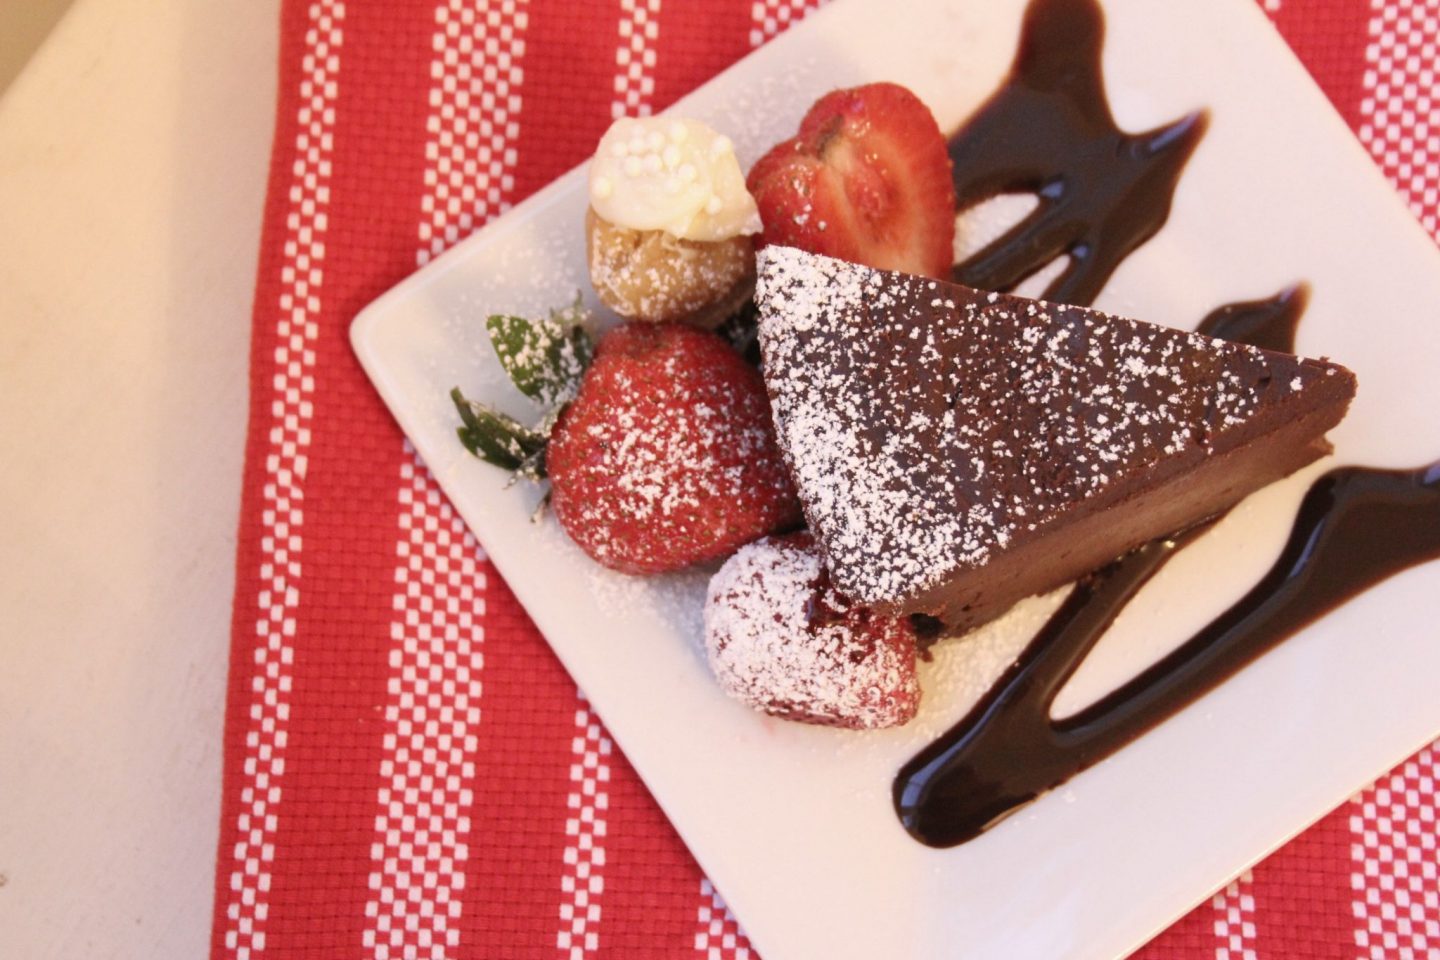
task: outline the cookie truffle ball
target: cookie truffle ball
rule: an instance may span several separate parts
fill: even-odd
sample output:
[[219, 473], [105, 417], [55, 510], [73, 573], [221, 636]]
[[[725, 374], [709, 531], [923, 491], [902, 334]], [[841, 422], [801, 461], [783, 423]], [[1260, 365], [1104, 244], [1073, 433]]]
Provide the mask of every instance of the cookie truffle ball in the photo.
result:
[[641, 231], [607, 222], [591, 209], [586, 216], [587, 247], [590, 277], [601, 302], [624, 318], [658, 322], [683, 320], [710, 327], [738, 308], [753, 291], [755, 274], [753, 245], [750, 236], [738, 236], [718, 242], [687, 241], [662, 230]]
[[708, 326], [741, 305], [754, 287], [753, 237], [762, 227], [730, 140], [699, 121], [670, 118], [618, 119], [602, 139], [590, 169], [589, 192], [591, 204], [586, 220], [589, 271], [598, 295], [606, 305], [625, 318], [659, 322], [683, 320]]

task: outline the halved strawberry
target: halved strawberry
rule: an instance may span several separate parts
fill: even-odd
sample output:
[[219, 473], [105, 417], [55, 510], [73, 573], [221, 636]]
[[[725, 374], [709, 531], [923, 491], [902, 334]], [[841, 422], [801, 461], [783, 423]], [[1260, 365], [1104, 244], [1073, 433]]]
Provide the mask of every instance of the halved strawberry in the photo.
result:
[[878, 268], [946, 278], [953, 261], [955, 197], [946, 143], [930, 110], [908, 89], [890, 82], [833, 91], [815, 103], [803, 120], [797, 136], [777, 145], [752, 168], [747, 184], [758, 205], [764, 227], [759, 243], [785, 244]]

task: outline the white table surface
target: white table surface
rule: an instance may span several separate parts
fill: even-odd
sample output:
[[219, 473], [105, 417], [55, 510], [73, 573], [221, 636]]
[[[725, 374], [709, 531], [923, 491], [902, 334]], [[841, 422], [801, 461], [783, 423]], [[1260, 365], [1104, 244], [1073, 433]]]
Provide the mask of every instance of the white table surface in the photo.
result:
[[279, 0], [79, 0], [0, 101], [0, 501], [6, 505], [0, 527], [0, 958], [203, 957], [208, 949], [221, 765], [220, 741], [245, 419], [251, 303], [274, 105]]

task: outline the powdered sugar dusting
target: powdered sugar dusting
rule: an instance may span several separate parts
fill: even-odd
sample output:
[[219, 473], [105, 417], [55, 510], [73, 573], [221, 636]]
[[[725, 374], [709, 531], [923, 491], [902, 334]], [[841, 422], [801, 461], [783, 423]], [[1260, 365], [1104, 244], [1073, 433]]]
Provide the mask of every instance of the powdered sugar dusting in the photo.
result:
[[[873, 730], [906, 722], [913, 716], [919, 695], [912, 638], [900, 620], [863, 615], [864, 627], [856, 627], [862, 617], [828, 583], [819, 554], [804, 538], [766, 539], [741, 548], [711, 580], [704, 613], [706, 647], [712, 669], [725, 692], [764, 712], [814, 722]], [[812, 616], [818, 603], [832, 615], [818, 621]], [[880, 642], [883, 635], [899, 642]]]
[[585, 521], [596, 525], [615, 521], [617, 513], [640, 520], [667, 518], [693, 512], [710, 499], [742, 496], [747, 480], [742, 464], [766, 453], [768, 435], [753, 417], [733, 417], [733, 406], [742, 401], [717, 392], [714, 403], [696, 403], [687, 410], [657, 405], [654, 409], [618, 408], [610, 418], [589, 423], [584, 429], [607, 454], [606, 463], [613, 485], [621, 494], [613, 500], [586, 503], [581, 512], [594, 511]]
[[1245, 440], [1261, 402], [1295, 396], [1323, 376], [1326, 365], [1078, 308], [970, 290], [956, 285], [872, 269], [782, 246], [763, 249], [759, 265], [760, 339], [777, 432], [812, 529], [820, 540], [837, 587], [865, 604], [901, 604], [1035, 535], [1079, 503], [1104, 501], [1119, 478], [1171, 476]]

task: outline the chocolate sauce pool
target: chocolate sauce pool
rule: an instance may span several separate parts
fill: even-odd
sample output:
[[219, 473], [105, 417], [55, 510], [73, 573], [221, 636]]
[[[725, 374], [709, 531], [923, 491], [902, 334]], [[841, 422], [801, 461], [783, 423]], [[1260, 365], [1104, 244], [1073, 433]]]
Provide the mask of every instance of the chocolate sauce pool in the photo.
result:
[[[970, 839], [1040, 795], [1117, 750], [1214, 687], [1285, 638], [1374, 584], [1412, 565], [1440, 557], [1440, 463], [1414, 471], [1387, 471], [1358, 467], [1340, 469], [1321, 478], [1308, 492], [1283, 553], [1265, 577], [1240, 601], [1180, 647], [1095, 704], [1061, 721], [1050, 717], [1055, 697], [1132, 597], [1175, 553], [1213, 527], [1214, 520], [1172, 537], [1151, 542], [1082, 580], [1007, 672], [960, 723], [901, 769], [893, 793], [902, 824], [918, 839], [931, 846], [951, 846]], [[1305, 287], [1294, 287], [1271, 299], [1223, 306], [1205, 318], [1198, 329], [1213, 336], [1289, 351], [1306, 296]]]
[[1159, 230], [1169, 215], [1171, 198], [1186, 162], [1205, 131], [1205, 113], [1195, 112], [1156, 130], [1139, 134], [1126, 134], [1114, 123], [1105, 94], [1101, 69], [1104, 17], [1095, 0], [1032, 0], [1024, 19], [1019, 46], [1008, 80], [950, 141], [949, 148], [959, 210], [1002, 193], [1035, 193], [1040, 203], [1022, 222], [956, 267], [952, 274], [957, 283], [1005, 293], [1061, 255], [1070, 257], [1066, 269], [1047, 286], [1043, 299], [1081, 305], [1091, 303], [1122, 260]]
[[[1349, 466], [1324, 475], [1308, 491], [1281, 557], [1250, 593], [1184, 644], [1096, 703], [1061, 721], [1050, 716], [1054, 699], [1125, 605], [1174, 554], [1213, 526], [1213, 520], [1175, 536], [1151, 542], [1084, 578], [1014, 663], [962, 721], [900, 769], [894, 784], [894, 805], [905, 828], [920, 842], [941, 848], [965, 842], [1121, 747], [1189, 704], [1289, 636], [1373, 585], [1413, 565], [1440, 558], [1440, 467], [1440, 462], [1408, 472]], [[1183, 166], [1204, 132], [1204, 115], [1198, 112], [1153, 132], [1129, 136], [1114, 126], [1099, 71], [1104, 19], [1094, 0], [1031, 0], [1009, 80], [950, 142], [959, 207], [1005, 192], [1034, 191], [1041, 202], [1025, 220], [954, 269], [956, 281], [985, 289], [1009, 290], [1062, 254], [1070, 261], [1043, 296], [1079, 305], [1091, 302], [1121, 261], [1164, 225]], [[1308, 292], [1300, 285], [1267, 300], [1227, 305], [1208, 315], [1198, 329], [1210, 335], [1289, 352]]]
[[917, 839], [930, 846], [952, 846], [971, 839], [1029, 802], [1123, 746], [1202, 695], [1289, 636], [1361, 592], [1409, 566], [1440, 557], [1440, 462], [1415, 471], [1387, 471], [1353, 466], [1328, 473], [1309, 490], [1282, 555], [1262, 580], [1241, 600], [1181, 646], [1096, 703], [1061, 721], [1050, 718], [1053, 701], [1075, 669], [1130, 599], [1175, 553], [1209, 526], [1146, 545], [1083, 580], [1020, 657], [963, 721], [902, 768], [895, 781], [894, 800], [903, 825]]

